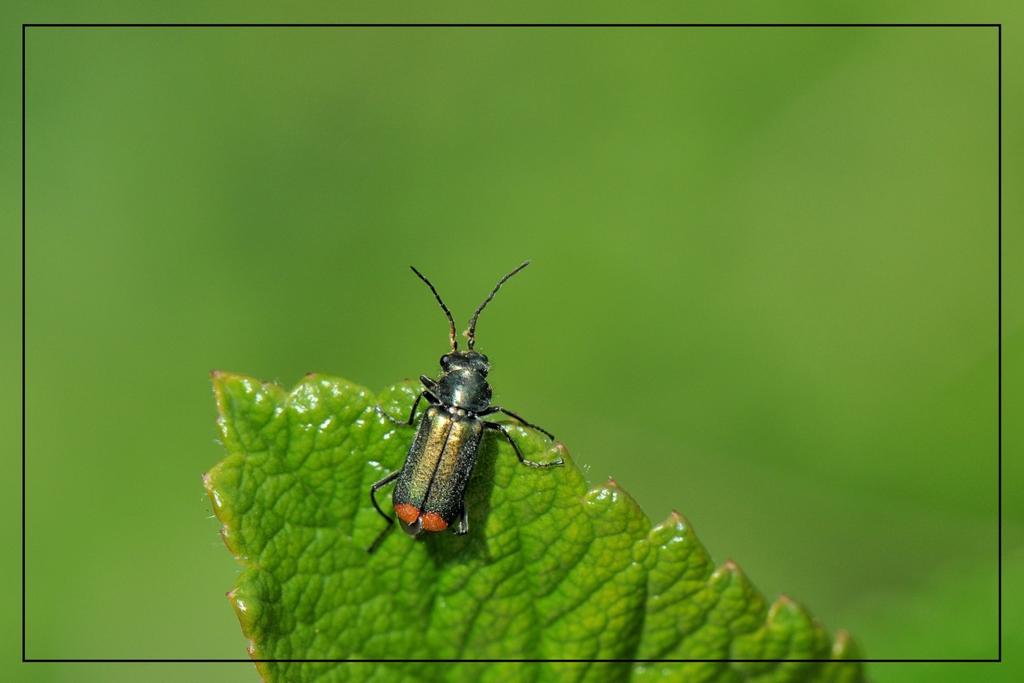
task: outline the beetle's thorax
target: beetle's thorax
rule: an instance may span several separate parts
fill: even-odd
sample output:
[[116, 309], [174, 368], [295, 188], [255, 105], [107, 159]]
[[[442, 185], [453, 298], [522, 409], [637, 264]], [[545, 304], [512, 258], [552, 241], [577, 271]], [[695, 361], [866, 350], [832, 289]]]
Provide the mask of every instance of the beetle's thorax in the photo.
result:
[[450, 370], [441, 376], [436, 388], [436, 396], [444, 406], [457, 408], [473, 413], [481, 412], [490, 405], [491, 390], [485, 376], [480, 372], [466, 368], [460, 368]]

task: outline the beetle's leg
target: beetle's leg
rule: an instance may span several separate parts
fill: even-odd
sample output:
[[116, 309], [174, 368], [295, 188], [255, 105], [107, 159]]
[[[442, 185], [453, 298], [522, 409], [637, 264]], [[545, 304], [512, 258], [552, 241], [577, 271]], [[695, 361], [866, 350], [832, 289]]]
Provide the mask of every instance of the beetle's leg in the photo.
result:
[[372, 554], [376, 549], [394, 523], [394, 519], [385, 513], [381, 508], [377, 502], [375, 496], [376, 491], [396, 479], [402, 470], [396, 470], [373, 484], [370, 488], [370, 498], [373, 505], [377, 511], [386, 521], [387, 525], [380, 533], [371, 545], [367, 548], [367, 552]]
[[489, 406], [486, 410], [478, 414], [483, 416], [499, 412], [503, 413], [513, 418], [525, 426], [538, 431], [546, 435], [550, 440], [555, 441], [554, 435], [545, 429], [535, 424], [529, 422], [517, 414], [500, 406]]
[[430, 392], [425, 390], [418, 395], [414, 402], [407, 421], [402, 421], [390, 415], [379, 405], [375, 406], [376, 412], [381, 416], [398, 425], [412, 426], [417, 408], [421, 399], [426, 397], [429, 403], [436, 405], [437, 399]]
[[373, 505], [380, 515], [386, 519], [389, 524], [393, 523], [393, 519], [382, 510], [376, 500], [375, 495], [376, 491], [396, 479], [400, 474], [402, 470], [396, 470], [373, 484], [370, 488], [370, 497]]
[[383, 409], [383, 407], [378, 404], [373, 407], [379, 416], [386, 419], [392, 423], [396, 425], [407, 425], [408, 423], [392, 416]]
[[425, 392], [421, 392], [415, 399], [406, 422], [407, 425], [412, 425], [413, 423], [417, 408], [420, 402], [423, 397]]
[[527, 466], [537, 468], [545, 468], [563, 465], [565, 461], [560, 457], [554, 461], [543, 463], [526, 459], [517, 443], [514, 440], [504, 424], [495, 422], [483, 421], [484, 427], [501, 432], [512, 446], [517, 456], [521, 463]]
[[469, 532], [468, 512], [464, 503], [460, 513], [460, 518], [457, 523], [453, 528], [453, 533], [457, 535], [463, 535]]

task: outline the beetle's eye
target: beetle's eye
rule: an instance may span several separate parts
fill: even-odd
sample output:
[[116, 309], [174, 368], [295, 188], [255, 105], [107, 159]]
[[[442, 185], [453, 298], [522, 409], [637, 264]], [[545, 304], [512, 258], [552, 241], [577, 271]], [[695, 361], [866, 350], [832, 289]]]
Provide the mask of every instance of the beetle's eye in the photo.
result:
[[489, 358], [485, 355], [481, 354], [481, 359], [485, 364], [489, 364]]
[[449, 361], [449, 356], [446, 354], [441, 357], [439, 362], [442, 367], [444, 367], [448, 365]]

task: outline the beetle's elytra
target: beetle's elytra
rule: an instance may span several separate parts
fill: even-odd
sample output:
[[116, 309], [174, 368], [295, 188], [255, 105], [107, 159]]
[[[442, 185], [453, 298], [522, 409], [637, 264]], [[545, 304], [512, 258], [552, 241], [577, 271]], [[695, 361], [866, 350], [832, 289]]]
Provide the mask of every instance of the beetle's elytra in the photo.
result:
[[370, 489], [371, 502], [388, 524], [367, 551], [374, 552], [395, 520], [383, 511], [376, 500], [376, 491], [397, 479], [393, 494], [393, 507], [403, 529], [413, 537], [425, 532], [438, 532], [450, 528], [457, 534], [467, 534], [469, 527], [464, 495], [484, 431], [489, 430], [500, 432], [513, 448], [518, 458], [524, 465], [541, 468], [563, 465], [562, 458], [543, 464], [526, 459], [504, 424], [481, 419], [498, 412], [509, 416], [525, 426], [538, 430], [554, 442], [554, 436], [546, 430], [525, 420], [514, 412], [490, 403], [492, 392], [487, 380], [489, 361], [487, 356], [474, 350], [476, 325], [480, 314], [505, 282], [528, 265], [528, 260], [500, 279], [470, 319], [466, 333], [468, 350], [459, 352], [455, 324], [451, 313], [430, 281], [413, 266], [413, 271], [431, 290], [449, 322], [450, 351], [440, 358], [441, 374], [437, 380], [421, 375], [420, 379], [424, 388], [415, 400], [407, 420], [402, 423], [376, 407], [381, 415], [398, 424], [413, 426], [420, 400], [425, 399], [430, 405], [422, 415], [403, 467], [373, 484]]

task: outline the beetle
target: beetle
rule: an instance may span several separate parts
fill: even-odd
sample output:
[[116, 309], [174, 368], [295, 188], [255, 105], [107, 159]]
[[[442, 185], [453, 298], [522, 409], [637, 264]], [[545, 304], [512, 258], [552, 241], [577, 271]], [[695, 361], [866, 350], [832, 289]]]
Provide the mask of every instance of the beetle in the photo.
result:
[[431, 282], [413, 266], [409, 267], [430, 289], [448, 320], [450, 350], [440, 358], [441, 374], [437, 380], [420, 375], [423, 388], [414, 401], [407, 420], [398, 420], [376, 405], [376, 412], [393, 423], [412, 427], [421, 400], [425, 399], [430, 405], [423, 413], [403, 466], [370, 486], [370, 502], [388, 524], [367, 550], [372, 554], [394, 523], [394, 519], [381, 509], [375, 494], [390, 482], [397, 481], [392, 495], [394, 511], [404, 531], [415, 538], [423, 532], [439, 532], [450, 528], [458, 536], [469, 532], [469, 524], [464, 495], [467, 482], [474, 466], [484, 430], [498, 431], [508, 441], [522, 464], [533, 468], [545, 468], [563, 465], [563, 458], [543, 463], [527, 459], [504, 423], [482, 419], [496, 413], [503, 413], [525, 426], [543, 433], [554, 443], [555, 438], [551, 432], [527, 421], [513, 411], [490, 403], [492, 391], [487, 379], [490, 366], [488, 357], [474, 349], [477, 320], [481, 313], [504, 283], [530, 264], [526, 261], [500, 279], [471, 317], [466, 332], [468, 350], [459, 351], [454, 320], [450, 311]]

